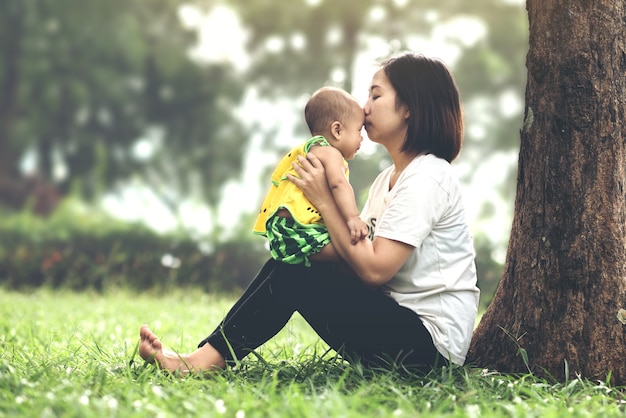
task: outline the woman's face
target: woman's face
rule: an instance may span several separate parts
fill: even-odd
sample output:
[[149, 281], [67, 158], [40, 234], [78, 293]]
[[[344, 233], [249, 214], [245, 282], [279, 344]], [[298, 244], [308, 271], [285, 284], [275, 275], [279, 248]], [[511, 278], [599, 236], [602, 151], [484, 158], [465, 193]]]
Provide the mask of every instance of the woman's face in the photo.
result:
[[365, 115], [365, 126], [369, 139], [373, 141], [384, 145], [388, 147], [394, 143], [401, 147], [406, 138], [407, 130], [407, 120], [410, 114], [405, 105], [396, 107], [396, 92], [387, 77], [383, 69], [379, 69], [374, 75], [371, 82], [368, 99], [364, 107]]

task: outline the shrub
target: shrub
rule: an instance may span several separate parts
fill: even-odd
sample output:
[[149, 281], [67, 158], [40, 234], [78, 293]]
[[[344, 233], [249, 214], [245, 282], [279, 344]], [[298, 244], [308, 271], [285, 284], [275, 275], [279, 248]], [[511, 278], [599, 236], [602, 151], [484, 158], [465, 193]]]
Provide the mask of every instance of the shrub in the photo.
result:
[[156, 289], [166, 290], [174, 287], [191, 286], [209, 291], [231, 291], [247, 285], [268, 255], [261, 239], [236, 240], [216, 245], [213, 251], [203, 251], [201, 243], [181, 234], [159, 234], [140, 224], [127, 223], [84, 208], [77, 208], [75, 204], [68, 203], [54, 213], [50, 218], [42, 219], [25, 212], [0, 214], [0, 284], [13, 289], [22, 289], [42, 286], [80, 290], [90, 289], [100, 291], [117, 287], [139, 290]]

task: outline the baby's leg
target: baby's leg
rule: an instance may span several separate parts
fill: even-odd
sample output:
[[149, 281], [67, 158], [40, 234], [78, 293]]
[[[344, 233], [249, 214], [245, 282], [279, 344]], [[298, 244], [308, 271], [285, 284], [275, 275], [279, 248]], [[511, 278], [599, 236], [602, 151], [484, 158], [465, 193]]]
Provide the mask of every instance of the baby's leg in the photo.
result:
[[309, 258], [311, 261], [324, 262], [329, 262], [339, 261], [340, 259], [339, 255], [338, 255], [333, 246], [330, 242], [324, 246], [320, 251], [310, 256]]

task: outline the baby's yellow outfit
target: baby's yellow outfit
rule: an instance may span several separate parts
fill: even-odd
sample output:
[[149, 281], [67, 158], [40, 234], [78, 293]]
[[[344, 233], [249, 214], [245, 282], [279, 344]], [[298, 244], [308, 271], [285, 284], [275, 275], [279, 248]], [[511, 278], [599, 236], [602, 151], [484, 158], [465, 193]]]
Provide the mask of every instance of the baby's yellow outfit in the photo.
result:
[[[297, 161], [299, 155], [305, 156], [314, 145], [331, 146], [323, 136], [314, 136], [300, 146], [293, 149], [283, 157], [275, 169], [271, 177], [272, 185], [264, 200], [253, 229], [253, 233], [268, 237], [271, 255], [277, 260], [291, 264], [305, 263], [306, 267], [310, 265], [309, 257], [319, 251], [330, 242], [330, 237], [320, 214], [297, 186], [287, 179], [286, 174], [297, 176], [292, 164]], [[291, 214], [292, 218], [274, 216], [279, 209], [287, 209]], [[348, 162], [344, 159], [345, 173], [348, 178]]]

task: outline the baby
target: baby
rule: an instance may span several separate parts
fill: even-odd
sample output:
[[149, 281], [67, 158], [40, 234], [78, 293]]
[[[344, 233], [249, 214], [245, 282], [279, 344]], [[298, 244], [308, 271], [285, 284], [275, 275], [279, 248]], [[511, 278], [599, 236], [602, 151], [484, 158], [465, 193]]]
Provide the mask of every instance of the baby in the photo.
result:
[[312, 137], [301, 145], [291, 150], [279, 163], [271, 176], [272, 186], [265, 198], [253, 229], [254, 233], [268, 237], [272, 257], [285, 263], [310, 265], [310, 261], [337, 258], [330, 242], [330, 237], [320, 214], [299, 189], [286, 177], [287, 173], [297, 176], [292, 165], [299, 155], [305, 156], [309, 152], [315, 154], [323, 164], [329, 185], [337, 205], [349, 228], [353, 242], [363, 239], [368, 235], [368, 227], [360, 218], [353, 190], [348, 180], [348, 160], [353, 159], [362, 141], [361, 131], [364, 123], [364, 111], [355, 98], [343, 90], [331, 87], [323, 87], [314, 93], [305, 106], [305, 119]]

